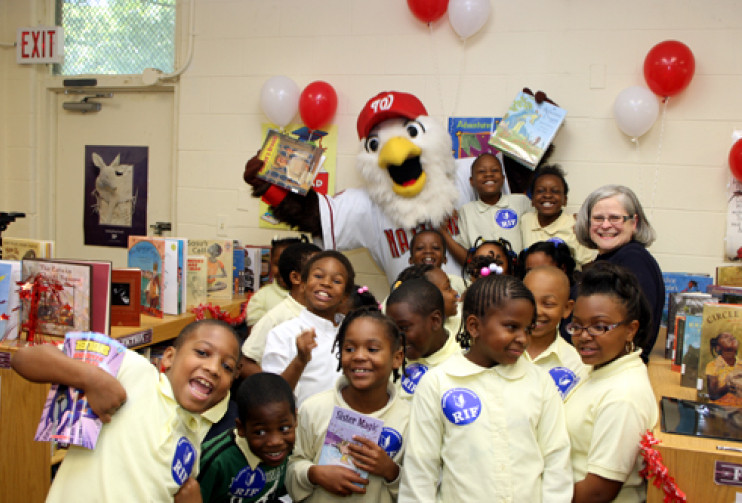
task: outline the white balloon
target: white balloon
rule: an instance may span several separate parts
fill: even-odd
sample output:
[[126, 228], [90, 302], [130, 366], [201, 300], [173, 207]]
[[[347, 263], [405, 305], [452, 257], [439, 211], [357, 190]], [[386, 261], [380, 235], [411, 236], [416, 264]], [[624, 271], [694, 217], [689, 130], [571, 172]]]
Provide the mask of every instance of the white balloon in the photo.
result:
[[291, 79], [285, 76], [275, 76], [268, 79], [261, 88], [260, 99], [261, 108], [269, 120], [280, 127], [284, 127], [289, 124], [296, 115], [298, 111], [300, 92], [298, 85]]
[[657, 119], [659, 112], [659, 104], [656, 95], [650, 90], [642, 86], [633, 86], [625, 89], [617, 96], [614, 105], [614, 119], [619, 129], [628, 136], [635, 138], [643, 135], [651, 129]]
[[450, 0], [448, 7], [449, 20], [454, 30], [462, 39], [466, 39], [480, 30], [485, 24], [490, 14], [490, 0]]

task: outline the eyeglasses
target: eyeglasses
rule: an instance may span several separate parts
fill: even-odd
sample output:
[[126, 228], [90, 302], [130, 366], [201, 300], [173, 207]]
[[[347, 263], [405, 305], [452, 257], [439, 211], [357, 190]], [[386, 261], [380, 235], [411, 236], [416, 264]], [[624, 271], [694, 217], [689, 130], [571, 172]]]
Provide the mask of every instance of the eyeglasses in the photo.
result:
[[585, 330], [591, 337], [598, 337], [603, 335], [621, 325], [627, 323], [627, 319], [614, 324], [599, 323], [587, 326], [582, 326], [574, 322], [567, 324], [565, 328], [567, 332], [573, 337], [581, 335]]
[[610, 224], [615, 225], [624, 223], [629, 220], [633, 220], [634, 216], [622, 215], [613, 215], [607, 216], [597, 215], [593, 215], [590, 219], [591, 223], [595, 225], [601, 225], [607, 220]]

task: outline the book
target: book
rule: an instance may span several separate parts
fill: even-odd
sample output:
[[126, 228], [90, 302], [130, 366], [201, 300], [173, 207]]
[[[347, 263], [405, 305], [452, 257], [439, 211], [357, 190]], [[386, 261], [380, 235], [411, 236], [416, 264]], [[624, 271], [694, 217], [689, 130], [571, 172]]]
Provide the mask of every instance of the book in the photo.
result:
[[[678, 315], [701, 315], [704, 303], [714, 300], [714, 297], [709, 294], [701, 292], [675, 292], [670, 294], [668, 312], [669, 310], [668, 319], [667, 336], [668, 344], [667, 348], [672, 352], [672, 348], [676, 347], [675, 340], [676, 336], [675, 331], [675, 320]], [[670, 358], [675, 358], [671, 354]]]
[[495, 133], [490, 139], [489, 144], [530, 169], [535, 169], [563, 123], [567, 112], [563, 109], [547, 102], [537, 104], [534, 97], [524, 92], [520, 92], [496, 128]]
[[665, 303], [663, 308], [661, 324], [669, 327], [668, 322], [668, 313], [670, 294], [677, 292], [706, 292], [707, 287], [713, 283], [713, 278], [707, 274], [700, 274], [677, 272], [663, 272], [662, 275], [665, 288]]
[[[94, 449], [103, 423], [89, 406], [83, 390], [59, 384], [53, 384], [46, 399], [40, 422], [34, 439], [38, 441], [49, 441], [56, 440], [61, 446], [76, 445], [89, 449]], [[126, 353], [124, 346], [102, 334], [87, 332], [71, 332], [66, 335], [63, 347], [64, 353], [71, 358], [100, 367], [113, 376], [117, 375]]]
[[454, 158], [458, 159], [462, 158], [475, 157], [483, 153], [488, 153], [497, 154], [498, 150], [489, 145], [490, 138], [501, 120], [500, 118], [484, 117], [451, 117], [448, 121], [448, 131], [452, 141]]
[[[660, 402], [661, 414], [661, 428], [663, 432], [696, 437], [716, 438], [728, 441], [742, 441], [742, 411], [737, 407], [730, 407], [674, 398], [662, 397]], [[729, 466], [729, 472], [734, 472], [736, 465]], [[708, 500], [704, 501], [714, 501], [713, 497]]]
[[671, 370], [675, 372], [681, 372], [681, 364], [680, 362], [682, 353], [682, 349], [686, 318], [684, 315], [679, 315], [675, 317], [675, 342], [673, 346], [671, 360]]
[[239, 242], [235, 241], [233, 255], [233, 270], [234, 292], [235, 295], [243, 295], [245, 292], [245, 249], [241, 246]]
[[20, 312], [20, 301], [17, 284], [21, 278], [21, 262], [14, 260], [0, 260], [0, 341], [17, 339], [19, 334]]
[[727, 286], [742, 287], [742, 265], [728, 265], [726, 266], [720, 266], [716, 268], [716, 279], [715, 284], [721, 286]]
[[700, 315], [687, 315], [685, 318], [684, 333], [682, 345], [681, 376], [681, 386], [691, 388], [695, 388], [697, 383], [697, 378], [700, 352], [701, 338], [701, 330], [703, 317]]
[[165, 255], [165, 241], [161, 239], [139, 236], [129, 236], [128, 245], [128, 257], [127, 266], [131, 268], [138, 268], [142, 271], [140, 304], [142, 313], [159, 318], [163, 318], [162, 301], [161, 296]]
[[7, 260], [22, 260], [25, 258], [54, 258], [54, 241], [5, 237], [2, 240], [2, 259]]
[[355, 466], [347, 446], [352, 443], [358, 444], [352, 436], [360, 436], [368, 439], [377, 444], [381, 435], [384, 421], [344, 408], [334, 406], [332, 414], [320, 454], [318, 465], [339, 465], [353, 470], [364, 478], [368, 478], [367, 472]]
[[245, 245], [245, 274], [246, 292], [250, 292], [255, 293], [263, 286], [271, 282], [271, 278], [270, 257], [271, 249], [268, 245], [263, 247], [259, 246]]
[[[697, 385], [698, 395], [698, 400], [727, 405], [742, 405], [742, 361], [738, 356], [739, 348], [742, 343], [742, 306], [709, 302], [704, 305], [702, 317], [701, 338]], [[724, 392], [724, 387], [732, 385], [733, 391]]]
[[[21, 281], [28, 284], [39, 281], [46, 291], [40, 292], [40, 298], [36, 307], [37, 333], [59, 336], [63, 336], [72, 331], [89, 331], [91, 326], [91, 291], [93, 278], [92, 265], [85, 263], [74, 263], [36, 259], [23, 259], [22, 264]], [[33, 302], [29, 299], [22, 299], [22, 323], [28, 323], [30, 311], [33, 307]]]
[[263, 161], [264, 165], [258, 173], [258, 178], [301, 195], [305, 195], [313, 185], [314, 180], [321, 168], [323, 161], [323, 154], [325, 149], [271, 129], [267, 134], [258, 158]]
[[179, 275], [180, 277], [179, 264], [180, 251], [184, 248], [180, 240], [171, 238], [165, 238], [165, 257], [163, 263], [162, 304], [163, 314], [176, 315], [180, 314], [180, 308], [179, 301], [181, 297]]
[[207, 282], [207, 293], [209, 299], [232, 299], [233, 282], [232, 278], [233, 260], [232, 240], [189, 240], [188, 247], [188, 256], [204, 256], [208, 259], [207, 264], [208, 275]]
[[708, 293], [714, 297], [721, 299], [724, 294], [742, 295], [742, 287], [729, 286], [709, 285], [706, 289], [706, 293]]
[[108, 261], [76, 260], [54, 260], [60, 263], [83, 264], [87, 264], [91, 266], [91, 317], [90, 330], [94, 332], [110, 335], [111, 320], [110, 316], [111, 306], [112, 262]]
[[201, 305], [208, 302], [207, 290], [208, 280], [208, 267], [207, 258], [203, 256], [188, 256], [187, 261], [187, 285], [188, 291], [187, 293], [188, 307]]
[[142, 273], [140, 269], [136, 268], [126, 268], [122, 269], [113, 269], [112, 273], [111, 296], [111, 326], [140, 326], [141, 298], [141, 283]]

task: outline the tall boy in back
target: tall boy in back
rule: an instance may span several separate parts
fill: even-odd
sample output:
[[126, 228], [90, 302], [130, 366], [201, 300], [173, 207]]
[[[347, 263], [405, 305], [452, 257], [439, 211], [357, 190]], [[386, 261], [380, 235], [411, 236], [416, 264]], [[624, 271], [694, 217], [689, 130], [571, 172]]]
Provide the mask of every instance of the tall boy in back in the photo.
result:
[[402, 398], [410, 401], [420, 381], [426, 372], [440, 364], [452, 355], [461, 353], [461, 347], [456, 340], [456, 336], [449, 333], [444, 327], [444, 300], [438, 288], [425, 278], [407, 280], [394, 290], [387, 301], [386, 313], [406, 336], [405, 356], [409, 360], [401, 378]]
[[467, 252], [480, 236], [487, 240], [503, 238], [509, 242], [516, 254], [522, 250], [521, 223], [521, 216], [531, 208], [531, 201], [522, 194], [503, 194], [502, 189], [505, 179], [500, 161], [496, 156], [490, 153], [483, 153], [472, 163], [470, 182], [478, 196], [478, 200], [470, 202], [459, 208], [459, 225], [460, 233], [456, 240], [442, 229], [449, 251], [458, 262], [465, 266]]
[[332, 348], [338, 328], [337, 313], [353, 287], [355, 278], [354, 270], [348, 259], [340, 252], [329, 250], [315, 254], [309, 261], [302, 272], [302, 280], [305, 284], [305, 296], [306, 306], [297, 318], [285, 322], [271, 330], [267, 336], [266, 345], [262, 361], [263, 371], [281, 374], [293, 387], [299, 407], [307, 397], [331, 388], [340, 374], [336, 367], [336, 362]]
[[550, 373], [563, 400], [569, 395], [586, 375], [588, 370], [575, 348], [564, 340], [559, 333], [559, 326], [563, 319], [568, 318], [575, 303], [570, 298], [570, 288], [569, 279], [563, 271], [553, 266], [540, 266], [529, 271], [524, 278], [524, 284], [534, 295], [537, 306], [537, 318], [531, 332], [531, 340], [524, 357]]
[[284, 283], [290, 286], [290, 294], [278, 304], [267, 312], [252, 328], [249, 336], [243, 344], [242, 349], [245, 360], [241, 368], [241, 377], [245, 377], [261, 371], [261, 362], [265, 347], [267, 334], [274, 328], [284, 322], [298, 317], [304, 307], [304, 284], [302, 280], [302, 269], [313, 255], [322, 250], [314, 244], [301, 242], [289, 245], [281, 254], [278, 264], [278, 272]]
[[[278, 266], [281, 254], [290, 245], [302, 242], [306, 242], [306, 238], [293, 238], [273, 239], [271, 242], [270, 265], [270, 271], [273, 282], [265, 285], [258, 290], [249, 300], [247, 310], [247, 317], [246, 322], [248, 327], [252, 327], [269, 311], [289, 295], [290, 284], [284, 282], [279, 273]], [[255, 282], [260, 285], [260, 277], [256, 275]]]
[[294, 447], [296, 422], [296, 408], [293, 392], [287, 382], [280, 376], [268, 373], [256, 373], [243, 381], [237, 394], [238, 417], [235, 429], [224, 433], [204, 444], [200, 465], [199, 482], [203, 503], [243, 503], [275, 501], [286, 493], [284, 484], [288, 457]]
[[187, 325], [171, 347], [167, 348], [162, 359], [165, 374], [160, 374], [148, 360], [132, 351], [128, 351], [116, 378], [97, 367], [68, 357], [51, 344], [21, 348], [12, 359], [13, 370], [32, 382], [52, 382], [80, 388], [85, 392], [91, 407], [104, 423], [95, 450], [70, 447], [53, 483], [46, 502], [66, 503], [72, 501], [140, 503], [144, 501], [181, 501], [187, 494], [199, 493], [194, 478], [198, 470], [197, 461], [201, 443], [211, 424], [219, 420], [226, 410], [229, 390], [237, 371], [237, 363], [240, 355], [238, 338], [230, 326], [220, 321], [205, 320]]

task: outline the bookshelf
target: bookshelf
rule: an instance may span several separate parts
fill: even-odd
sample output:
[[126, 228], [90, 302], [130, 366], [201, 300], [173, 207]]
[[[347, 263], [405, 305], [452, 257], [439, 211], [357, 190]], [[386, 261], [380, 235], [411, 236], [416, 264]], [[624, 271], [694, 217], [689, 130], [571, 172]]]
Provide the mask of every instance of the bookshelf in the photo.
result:
[[[9, 367], [10, 359], [19, 346], [17, 340], [10, 343], [0, 344], [0, 468], [0, 485], [3, 489], [1, 500], [5, 503], [41, 503], [45, 500], [51, 481], [52, 454], [50, 444], [33, 440], [50, 385], [32, 383], [15, 374]], [[140, 327], [113, 327], [111, 335], [118, 339], [151, 329], [151, 340], [136, 345], [131, 348], [143, 347], [172, 339], [189, 323], [195, 320], [195, 316], [189, 313], [176, 316], [167, 316], [161, 319], [142, 315]], [[233, 316], [238, 315], [247, 296], [239, 296], [232, 299], [212, 302]]]

